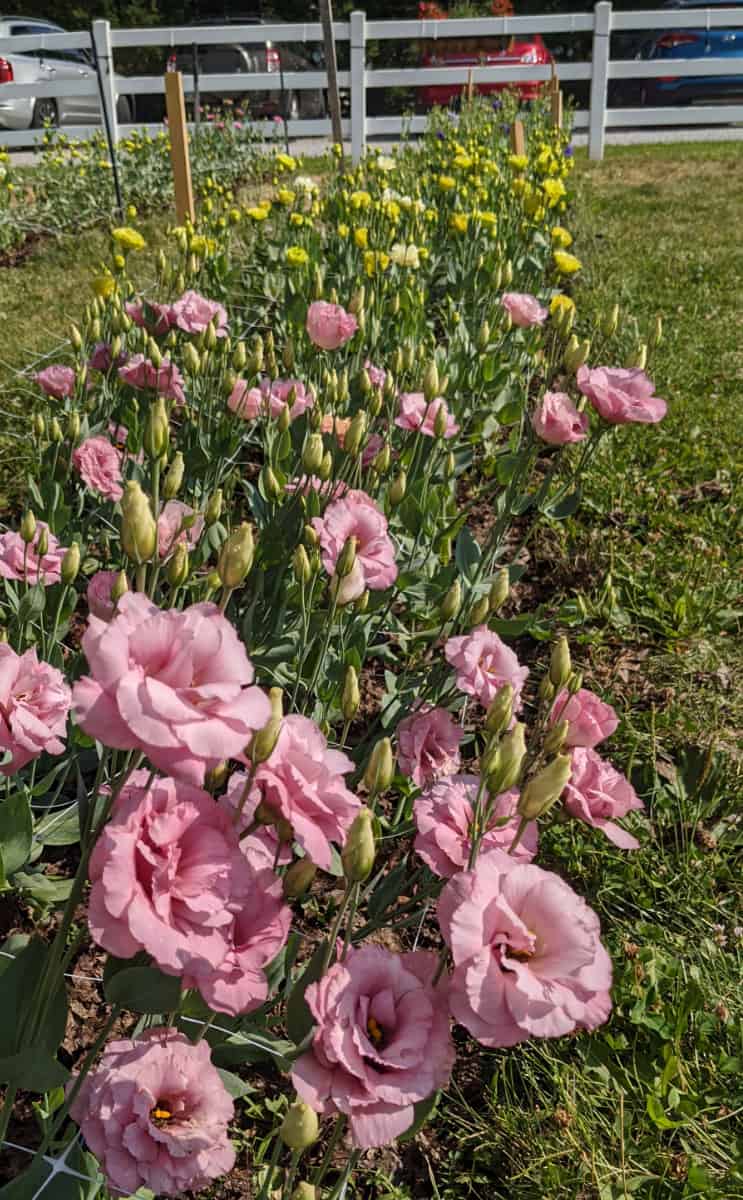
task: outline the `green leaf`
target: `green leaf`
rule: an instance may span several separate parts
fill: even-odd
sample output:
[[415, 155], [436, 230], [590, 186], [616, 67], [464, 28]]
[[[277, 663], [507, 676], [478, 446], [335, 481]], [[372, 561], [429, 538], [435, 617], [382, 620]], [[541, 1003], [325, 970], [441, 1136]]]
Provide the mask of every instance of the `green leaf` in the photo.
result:
[[120, 960], [109, 956], [104, 969], [104, 993], [109, 1003], [117, 1003], [132, 1011], [142, 1013], [160, 1013], [172, 1011], [178, 1007], [181, 991], [181, 983], [179, 978], [165, 974], [153, 965], [140, 965], [136, 959]]
[[460, 572], [470, 581], [474, 578], [476, 570], [481, 558], [481, 550], [469, 529], [465, 526], [460, 532], [456, 542], [455, 555], [456, 564]]
[[80, 839], [80, 832], [79, 809], [76, 802], [68, 807], [48, 814], [37, 823], [34, 832], [35, 840], [45, 845], [62, 846], [76, 844]]
[[245, 1095], [255, 1091], [254, 1087], [233, 1073], [222, 1068], [217, 1068], [218, 1073], [225, 1088], [229, 1094], [234, 1099], [238, 1099]]
[[37, 583], [30, 587], [21, 600], [18, 611], [18, 616], [21, 623], [27, 622], [40, 615], [44, 612], [46, 604], [46, 590], [43, 584]]
[[659, 1098], [652, 1093], [647, 1095], [646, 1104], [647, 1113], [658, 1129], [667, 1130], [678, 1128], [686, 1122], [670, 1120], [666, 1115], [662, 1104]]
[[49, 878], [41, 871], [19, 872], [14, 875], [13, 883], [18, 889], [28, 893], [35, 902], [42, 906], [46, 906], [63, 903], [69, 896], [74, 882], [72, 878]]
[[24, 792], [16, 792], [0, 805], [0, 851], [2, 855], [2, 862], [7, 876], [12, 875], [28, 861], [31, 849], [33, 833], [33, 819], [28, 799]]
[[580, 486], [559, 501], [553, 504], [549, 504], [544, 507], [545, 514], [551, 518], [557, 520], [565, 519], [575, 513], [580, 505], [582, 493]]
[[22, 1050], [14, 1055], [0, 1059], [0, 1081], [5, 1083], [14, 1082], [21, 1082], [24, 1089], [36, 1092], [42, 1092], [64, 1085], [70, 1077], [70, 1071], [36, 1045]]
[[420, 1130], [433, 1114], [437, 1106], [441, 1095], [441, 1091], [436, 1091], [430, 1096], [414, 1105], [414, 1112], [415, 1114], [413, 1124], [397, 1139], [402, 1142], [410, 1140], [417, 1135]]
[[415, 537], [422, 527], [423, 519], [423, 514], [420, 506], [414, 496], [408, 494], [398, 507], [397, 512], [404, 528]]
[[268, 1062], [287, 1072], [291, 1069], [292, 1056], [295, 1049], [294, 1044], [284, 1039], [275, 1039], [264, 1034], [248, 1031], [238, 1031], [225, 1041], [212, 1046], [212, 1060], [216, 1066], [233, 1066], [248, 1063]]
[[39, 1053], [39, 1057], [53, 1057], [64, 1035], [67, 1015], [67, 998], [63, 984], [59, 984], [48, 1005], [44, 1027], [36, 1035], [31, 1043], [26, 1025], [30, 1015], [29, 998], [35, 995], [47, 970], [49, 946], [39, 938], [34, 938], [18, 951], [2, 972], [2, 1020], [0, 1024], [0, 1059], [11, 1059], [20, 1052], [32, 1048]]
[[320, 978], [323, 961], [327, 946], [327, 942], [323, 941], [313, 954], [309, 962], [291, 990], [287, 1004], [286, 1013], [286, 1025], [290, 1036], [297, 1045], [301, 1043], [314, 1024], [314, 1020], [305, 999], [305, 993], [308, 986]]

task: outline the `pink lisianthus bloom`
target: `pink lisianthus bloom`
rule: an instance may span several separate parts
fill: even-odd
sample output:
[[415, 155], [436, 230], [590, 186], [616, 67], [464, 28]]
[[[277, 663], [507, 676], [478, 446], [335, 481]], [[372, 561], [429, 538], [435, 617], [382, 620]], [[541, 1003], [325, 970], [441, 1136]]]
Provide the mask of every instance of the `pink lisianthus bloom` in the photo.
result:
[[205, 772], [243, 751], [255, 732], [270, 720], [270, 703], [261, 689], [252, 685], [254, 670], [232, 625], [213, 603], [198, 603], [184, 610], [159, 610], [144, 594], [128, 592], [120, 599], [115, 617], [109, 624], [91, 615], [82, 643], [91, 674], [82, 677], [73, 687], [73, 703], [76, 720], [86, 733], [113, 748], [142, 750], [156, 767], [187, 782], [202, 784]]
[[572, 773], [564, 793], [564, 805], [567, 812], [574, 817], [602, 831], [619, 849], [631, 850], [639, 848], [640, 842], [615, 822], [631, 811], [643, 809], [643, 804], [627, 778], [590, 748], [578, 747], [571, 752]]
[[479, 856], [474, 869], [455, 875], [445, 887], [438, 904], [438, 925], [455, 961], [450, 990], [452, 1015], [484, 1046], [507, 1047], [532, 1037], [559, 1037], [580, 1028], [593, 1030], [607, 1020], [611, 1009], [611, 961], [600, 940], [600, 923], [594, 911], [558, 875], [531, 864], [520, 863], [497, 848]]
[[666, 415], [667, 407], [666, 401], [654, 395], [654, 384], [640, 368], [613, 368], [603, 367], [593, 368], [583, 365], [578, 370], [576, 378], [579, 390], [586, 396], [603, 419], [612, 424], [637, 423], [657, 423]]
[[113, 618], [116, 606], [111, 596], [111, 591], [119, 576], [119, 572], [113, 571], [100, 570], [93, 575], [88, 584], [86, 595], [89, 612], [98, 619], [108, 622]]
[[188, 334], [197, 335], [205, 332], [211, 322], [215, 324], [216, 337], [221, 338], [227, 336], [228, 328], [227, 312], [222, 304], [207, 299], [193, 290], [188, 290], [172, 306], [173, 323], [180, 329]]
[[354, 770], [354, 765], [344, 753], [328, 747], [326, 738], [314, 722], [298, 714], [293, 714], [283, 718], [277, 744], [268, 760], [260, 765], [255, 775], [252, 794], [253, 810], [261, 803], [291, 826], [296, 840], [315, 864], [326, 871], [332, 864], [331, 841], [341, 846], [360, 806], [360, 801], [346, 786], [344, 776]]
[[343, 449], [345, 444], [345, 436], [350, 426], [351, 422], [351, 418], [343, 418], [336, 416], [331, 413], [327, 413], [323, 415], [320, 427], [320, 432], [325, 433], [333, 433], [340, 448]]
[[507, 292], [501, 296], [501, 304], [510, 315], [512, 323], [519, 327], [529, 327], [543, 324], [549, 315], [549, 310], [543, 306], [539, 302], [533, 295], [526, 293]]
[[142, 299], [136, 302], [126, 302], [125, 307], [127, 314], [137, 327], [146, 329], [151, 335], [158, 336], [166, 334], [175, 325], [175, 315], [172, 306]]
[[122, 453], [104, 436], [95, 436], [87, 439], [74, 450], [72, 456], [73, 465], [87, 487], [104, 498], [116, 502], [123, 497], [121, 465], [122, 461]]
[[[32, 584], [39, 582], [47, 586], [60, 582], [61, 564], [67, 548], [60, 546], [55, 535], [51, 533], [45, 523], [38, 521], [34, 541], [26, 545], [18, 531], [8, 531], [0, 536], [0, 576], [7, 579], [21, 581], [25, 579]], [[47, 552], [40, 559], [36, 551], [42, 529], [46, 530], [48, 541]]]
[[321, 496], [334, 499], [338, 499], [349, 491], [348, 486], [343, 480], [330, 480], [324, 481], [316, 476], [302, 475], [287, 482], [284, 486], [284, 491], [290, 494], [300, 491], [305, 497], [312, 491], [319, 492]]
[[108, 1042], [101, 1058], [83, 1082], [69, 1109], [73, 1119], [77, 1122], [89, 1148], [99, 1160], [111, 1187], [127, 1197], [144, 1185], [159, 1196], [180, 1197], [191, 1190], [199, 1191], [232, 1168], [236, 1155], [228, 1136], [228, 1126], [234, 1115], [234, 1105], [211, 1061], [208, 1040], [195, 1043], [173, 1028], [156, 1027], [135, 1038]]
[[579, 412], [568, 395], [562, 392], [552, 392], [546, 391], [532, 416], [532, 425], [537, 436], [549, 444], [558, 445], [580, 442], [587, 436], [589, 425], [587, 414]]
[[307, 333], [314, 344], [326, 350], [336, 350], [352, 338], [358, 328], [357, 318], [338, 305], [319, 300], [310, 304], [307, 314], [306, 323]]
[[121, 351], [114, 362], [110, 343], [105, 342], [97, 342], [88, 360], [88, 367], [105, 374], [109, 372], [113, 366], [118, 368], [127, 361], [127, 354]]
[[20, 656], [7, 644], [0, 644], [0, 751], [10, 752], [12, 757], [0, 767], [0, 773], [6, 776], [13, 775], [29, 762], [44, 753], [58, 755], [64, 752], [67, 718], [71, 703], [71, 692], [61, 672], [47, 663], [38, 661], [36, 649], [32, 647]]
[[351, 490], [328, 505], [322, 518], [314, 518], [312, 524], [319, 536], [323, 566], [329, 575], [333, 576], [338, 558], [348, 538], [354, 536], [357, 540], [356, 558], [353, 570], [341, 581], [340, 602], [346, 603], [361, 596], [366, 589], [380, 590], [392, 585], [397, 577], [397, 568], [394, 557], [394, 547], [389, 537], [386, 517], [368, 495], [360, 490]]
[[437, 398], [427, 404], [423, 393], [400, 393], [399, 398], [399, 412], [395, 420], [395, 425], [405, 430], [420, 432], [429, 437], [435, 436], [435, 425], [438, 412], [443, 406], [446, 416], [446, 426], [444, 434], [445, 439], [453, 438], [458, 432], [460, 428], [449, 411], [443, 398]]
[[457, 685], [460, 690], [477, 698], [484, 707], [488, 707], [501, 686], [509, 682], [514, 690], [514, 713], [522, 708], [521, 692], [528, 675], [528, 668], [520, 666], [516, 654], [493, 632], [484, 625], [480, 625], [465, 635], [448, 639], [444, 648], [446, 659], [457, 672]]
[[385, 369], [375, 366], [367, 359], [364, 364], [365, 369], [374, 388], [383, 388], [385, 384], [387, 373]]
[[400, 722], [397, 730], [399, 754], [398, 761], [400, 770], [412, 780], [418, 788], [441, 776], [453, 774], [458, 770], [460, 763], [459, 747], [463, 734], [446, 709], [424, 705]]
[[199, 513], [191, 526], [187, 529], [181, 529], [184, 519], [194, 515], [194, 510], [188, 505], [175, 499], [168, 501], [164, 506], [157, 521], [158, 537], [158, 551], [161, 558], [165, 558], [172, 550], [177, 541], [186, 542], [191, 546], [195, 546], [201, 535], [204, 525], [204, 517]]
[[570, 723], [564, 744], [567, 747], [578, 747], [593, 748], [612, 734], [618, 726], [618, 717], [612, 706], [606, 703], [588, 689], [581, 688], [571, 697], [564, 688], [556, 698], [551, 711], [550, 723], [564, 719]]
[[166, 398], [171, 398], [179, 405], [185, 403], [184, 380], [177, 366], [165, 357], [159, 368], [141, 354], [131, 356], [118, 370], [119, 377], [126, 383], [135, 388], [142, 390], [151, 389]]
[[384, 445], [384, 439], [380, 434], [374, 433], [368, 439], [363, 449], [361, 459], [363, 468], [365, 469], [372, 465], [375, 458]]
[[45, 368], [34, 376], [35, 380], [48, 396], [58, 399], [63, 399], [70, 396], [74, 393], [76, 382], [76, 374], [72, 368], [59, 364], [54, 364]]
[[234, 822], [236, 810], [240, 807], [241, 813], [237, 826], [240, 833], [240, 846], [241, 850], [255, 871], [289, 864], [293, 858], [291, 843], [280, 843], [275, 825], [260, 824], [252, 833], [246, 833], [254, 821], [255, 812], [262, 798], [260, 791], [253, 787], [244, 798], [244, 793], [250, 777], [247, 772], [238, 771], [231, 774], [225, 793], [220, 798], [219, 803], [227, 808]]
[[[427, 788], [414, 804], [414, 817], [418, 832], [413, 847], [429, 868], [437, 875], [447, 878], [468, 867], [471, 844], [471, 828], [480, 781], [476, 775], [458, 774], [438, 781]], [[516, 809], [520, 793], [512, 790], [497, 797], [481, 846], [481, 853], [497, 848], [507, 852], [515, 838], [520, 822]], [[536, 821], [531, 821], [527, 826], [513, 854], [514, 861], [531, 862], [537, 851], [538, 832]], [[506, 824], [497, 824], [507, 817]]]
[[252, 420], [262, 417], [267, 417], [272, 420], [278, 418], [287, 406], [289, 398], [292, 393], [294, 398], [289, 410], [291, 421], [295, 420], [314, 404], [314, 395], [300, 380], [262, 380], [260, 386], [249, 388], [244, 380], [238, 378], [228, 399], [228, 408], [243, 419]]
[[342, 1113], [348, 1117], [354, 1146], [365, 1149], [388, 1144], [407, 1130], [414, 1121], [414, 1105], [446, 1085], [455, 1059], [449, 1025], [446, 981], [433, 985], [438, 956], [426, 951], [398, 954], [373, 944], [350, 950], [343, 962], [335, 963], [319, 982], [308, 986], [305, 997], [317, 1025], [311, 1049], [297, 1060], [292, 1071], [292, 1081], [300, 1097], [322, 1115]]

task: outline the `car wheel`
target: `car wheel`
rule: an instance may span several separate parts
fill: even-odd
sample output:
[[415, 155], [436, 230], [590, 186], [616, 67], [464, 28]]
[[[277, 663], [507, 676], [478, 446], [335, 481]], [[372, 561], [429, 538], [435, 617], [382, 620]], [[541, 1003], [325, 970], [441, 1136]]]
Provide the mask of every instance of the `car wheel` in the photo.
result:
[[300, 118], [300, 109], [299, 98], [296, 92], [290, 92], [284, 97], [283, 114], [286, 120], [296, 120]]
[[132, 120], [132, 106], [130, 100], [124, 96], [120, 96], [117, 100], [116, 112], [117, 118], [117, 122], [121, 124], [129, 124]]
[[58, 124], [58, 111], [56, 101], [52, 98], [40, 98], [35, 103], [32, 119], [32, 128], [42, 128], [49, 125], [56, 127]]

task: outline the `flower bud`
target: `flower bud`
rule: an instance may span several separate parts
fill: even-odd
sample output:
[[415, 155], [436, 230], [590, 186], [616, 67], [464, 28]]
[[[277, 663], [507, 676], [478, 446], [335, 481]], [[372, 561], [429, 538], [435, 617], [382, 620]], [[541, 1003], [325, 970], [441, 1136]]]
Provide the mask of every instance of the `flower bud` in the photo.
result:
[[390, 739], [386, 737], [379, 740], [373, 748], [363, 775], [363, 780], [369, 792], [384, 792], [390, 785], [394, 775], [394, 758]]
[[333, 458], [332, 454], [329, 450], [324, 453], [318, 473], [319, 478], [323, 481], [327, 481], [331, 477], [333, 470]]
[[355, 602], [354, 608], [355, 612], [361, 615], [367, 611], [370, 597], [369, 591], [367, 588]]
[[271, 707], [272, 716], [280, 720], [283, 716], [283, 688], [275, 686], [269, 689], [269, 699]]
[[205, 332], [205, 344], [208, 349], [212, 350], [216, 348], [217, 342], [216, 331], [212, 320], [210, 321]]
[[158, 344], [152, 337], [148, 337], [146, 345], [146, 353], [155, 368], [160, 368], [162, 364], [162, 356]]
[[124, 551], [131, 560], [140, 565], [150, 560], [155, 553], [157, 542], [157, 527], [152, 511], [150, 501], [137, 481], [128, 481], [125, 486], [124, 493], [121, 503], [122, 514], [121, 531], [121, 541]]
[[556, 694], [556, 690], [550, 679], [548, 674], [541, 679], [538, 689], [538, 695], [540, 700], [550, 702], [553, 700]]
[[167, 450], [169, 443], [169, 420], [163, 396], [160, 396], [151, 403], [145, 423], [143, 438], [143, 446], [146, 453], [151, 459], [160, 458]]
[[235, 347], [232, 356], [232, 366], [237, 373], [245, 369], [248, 357], [246, 345], [243, 341], [239, 341]]
[[199, 375], [201, 368], [201, 359], [198, 352], [192, 343], [188, 342], [184, 347], [182, 353], [183, 362], [187, 370], [193, 375]]
[[204, 785], [206, 790], [213, 793], [224, 785], [230, 773], [229, 764], [225, 761], [221, 761], [217, 766], [206, 772]]
[[67, 435], [73, 446], [77, 441], [79, 437], [81, 424], [79, 412], [74, 411], [69, 414], [67, 425]]
[[385, 443], [374, 458], [373, 463], [374, 470], [384, 477], [389, 469], [391, 458], [391, 453], [389, 444]]
[[601, 332], [607, 338], [612, 337], [618, 328], [620, 310], [618, 304], [614, 304], [607, 314], [605, 314], [601, 322]]
[[631, 369], [635, 368], [644, 369], [647, 362], [647, 345], [641, 341], [637, 346], [634, 352], [627, 361], [626, 366]]
[[556, 755], [561, 751], [569, 729], [569, 722], [563, 718], [550, 727], [545, 737], [543, 746], [545, 754], [550, 757]]
[[303, 537], [306, 544], [310, 549], [316, 548], [319, 544], [319, 535], [312, 525], [308, 524], [304, 526]]
[[298, 1099], [289, 1106], [280, 1128], [280, 1136], [285, 1145], [295, 1151], [301, 1151], [312, 1145], [317, 1139], [319, 1135], [319, 1123], [317, 1113], [305, 1102]]
[[282, 495], [282, 488], [273, 470], [267, 462], [262, 469], [261, 474], [261, 481], [263, 489], [266, 495], [270, 500], [275, 501], [279, 499]]
[[295, 549], [292, 560], [293, 568], [296, 580], [300, 584], [305, 584], [309, 582], [312, 576], [312, 572], [309, 557], [304, 546], [300, 544]]
[[514, 690], [512, 684], [506, 682], [498, 690], [487, 711], [485, 727], [491, 734], [498, 735], [508, 728], [512, 720], [513, 710]]
[[351, 883], [361, 882], [367, 878], [373, 868], [376, 852], [374, 832], [374, 819], [370, 809], [364, 806], [358, 812], [351, 826], [341, 853], [341, 859], [346, 880]]
[[462, 596], [461, 585], [459, 579], [455, 579], [446, 594], [440, 606], [439, 612], [442, 621], [454, 620], [457, 616], [461, 608]]
[[292, 1193], [290, 1200], [318, 1200], [318, 1195], [316, 1186], [304, 1181], [299, 1183]]
[[559, 798], [571, 776], [571, 754], [559, 754], [528, 782], [521, 795], [517, 808], [518, 814], [528, 820], [533, 820], [545, 814], [548, 810]]
[[253, 765], [260, 765], [268, 760], [276, 747], [281, 731], [282, 721], [280, 717], [272, 716], [265, 725], [254, 734], [247, 752]]
[[524, 723], [518, 722], [504, 735], [497, 749], [492, 762], [488, 764], [487, 785], [491, 794], [498, 795], [513, 788], [518, 783], [526, 753], [525, 728]]
[[360, 705], [360, 693], [357, 673], [353, 665], [347, 665], [345, 673], [342, 692], [341, 709], [345, 720], [350, 721], [355, 717]]
[[307, 437], [302, 456], [302, 464], [304, 471], [310, 474], [316, 474], [321, 466], [324, 453], [324, 448], [322, 436], [318, 433], [312, 433]]
[[571, 696], [575, 695], [582, 688], [583, 682], [583, 676], [581, 672], [573, 672], [570, 677], [567, 685], [568, 691]]
[[448, 413], [445, 404], [441, 403], [436, 412], [434, 419], [433, 428], [434, 436], [440, 439], [444, 438], [447, 429], [448, 419]]
[[204, 517], [206, 527], [209, 527], [219, 520], [222, 512], [222, 489], [220, 488], [214, 491], [210, 497], [205, 508]]
[[70, 546], [66, 551], [63, 557], [60, 570], [60, 576], [62, 584], [66, 586], [72, 584], [78, 575], [81, 557], [79, 544], [73, 541]]
[[510, 260], [507, 260], [503, 266], [503, 286], [507, 287], [513, 282], [513, 266]]
[[173, 588], [181, 587], [186, 581], [189, 573], [189, 556], [186, 543], [178, 541], [175, 546], [167, 564], [167, 580]]
[[36, 554], [39, 559], [43, 559], [48, 552], [49, 544], [49, 536], [47, 527], [42, 527], [39, 531], [36, 546]]
[[503, 567], [496, 574], [491, 585], [489, 596], [489, 608], [491, 612], [496, 613], [502, 606], [508, 597], [510, 589], [510, 579], [508, 567]]
[[407, 475], [404, 470], [400, 470], [388, 489], [387, 495], [390, 506], [395, 507], [402, 502], [405, 496], [407, 488]]
[[29, 544], [33, 542], [36, 534], [37, 526], [35, 516], [32, 510], [28, 509], [23, 515], [20, 525], [20, 531], [21, 537], [25, 543]]
[[177, 494], [180, 489], [183, 480], [184, 472], [184, 461], [182, 452], [177, 451], [169, 467], [163, 486], [163, 497], [165, 501], [172, 500]]
[[663, 324], [661, 316], [658, 315], [650, 332], [648, 339], [648, 349], [652, 351], [658, 348], [662, 342], [663, 332]]
[[253, 564], [254, 556], [254, 544], [252, 528], [247, 522], [243, 522], [240, 526], [231, 533], [220, 549], [217, 565], [217, 571], [224, 587], [231, 590], [239, 586], [248, 574]]
[[551, 654], [549, 673], [550, 680], [557, 690], [565, 686], [571, 674], [572, 667], [568, 642], [566, 637], [563, 635], [558, 638], [553, 647]]
[[490, 341], [490, 334], [491, 336], [490, 326], [487, 320], [483, 320], [479, 329], [477, 339], [477, 348], [482, 352], [484, 352]]
[[63, 440], [63, 433], [57, 417], [52, 417], [49, 427], [49, 435], [51, 443], [61, 443]]
[[423, 390], [425, 399], [428, 405], [440, 395], [440, 384], [438, 368], [433, 359], [426, 368], [423, 379]]
[[298, 898], [305, 894], [311, 886], [317, 873], [317, 866], [306, 856], [295, 861], [289, 866], [282, 879], [282, 886], [284, 898], [289, 900]]
[[82, 337], [80, 332], [76, 325], [72, 324], [70, 328], [70, 340], [71, 344], [76, 351], [79, 351], [82, 347]]
[[111, 599], [115, 606], [123, 595], [129, 591], [128, 579], [125, 571], [121, 569], [111, 589]]
[[352, 535], [347, 538], [337, 560], [335, 568], [335, 574], [341, 579], [350, 574], [355, 564], [358, 539]]
[[33, 421], [33, 431], [36, 437], [40, 439], [44, 438], [46, 431], [46, 423], [42, 414], [37, 412], [34, 416]]
[[367, 429], [367, 420], [366, 413], [361, 409], [353, 418], [344, 438], [344, 449], [350, 456], [355, 456], [359, 451]]
[[475, 602], [470, 609], [467, 622], [469, 628], [473, 628], [484, 623], [487, 620], [490, 610], [489, 598], [486, 596]]
[[574, 373], [586, 362], [589, 356], [591, 346], [590, 341], [584, 340], [579, 342], [575, 335], [571, 335], [563, 355], [563, 362], [566, 368], [569, 372]]

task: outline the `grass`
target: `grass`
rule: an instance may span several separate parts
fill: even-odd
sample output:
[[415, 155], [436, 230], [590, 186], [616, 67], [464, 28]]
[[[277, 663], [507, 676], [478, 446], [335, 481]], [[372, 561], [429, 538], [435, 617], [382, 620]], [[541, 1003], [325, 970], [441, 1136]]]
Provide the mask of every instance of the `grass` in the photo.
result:
[[[615, 1014], [600, 1033], [487, 1053], [460, 1040], [457, 1074], [438, 1114], [413, 1143], [364, 1158], [354, 1195], [372, 1200], [536, 1200], [687, 1200], [743, 1197], [741, 1154], [740, 933], [735, 856], [741, 844], [739, 767], [741, 650], [736, 592], [740, 496], [735, 493], [743, 367], [739, 147], [700, 145], [615, 148], [600, 168], [578, 163], [575, 248], [586, 265], [576, 294], [581, 320], [618, 302], [645, 330], [658, 312], [665, 315], [665, 339], [652, 364], [659, 392], [669, 399], [669, 416], [659, 428], [622, 430], [587, 481], [583, 506], [568, 524], [548, 528], [534, 549], [531, 570], [556, 580], [563, 593], [556, 601], [585, 615], [569, 631], [588, 684], [614, 699], [623, 721], [610, 746], [612, 760], [629, 771], [648, 808], [643, 849], [623, 856], [597, 834], [558, 824], [545, 836], [543, 861], [556, 867], [597, 908], [615, 966]], [[66, 336], [58, 314], [74, 321], [88, 296], [87, 282], [106, 238], [91, 233], [83, 256], [74, 238], [43, 244], [16, 270], [0, 272], [0, 312], [4, 325], [2, 408], [7, 415], [3, 486], [14, 491], [25, 431], [23, 387], [14, 373]], [[155, 249], [164, 227], [154, 218], [144, 228]]]

